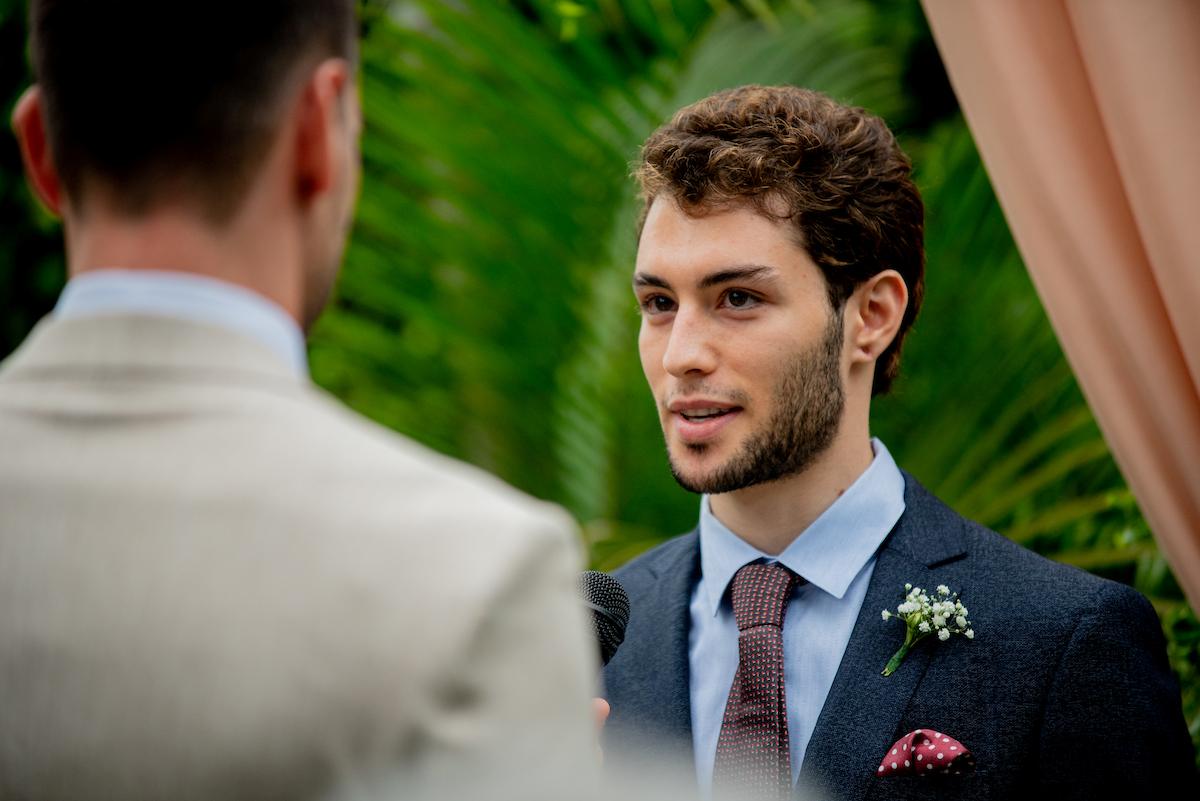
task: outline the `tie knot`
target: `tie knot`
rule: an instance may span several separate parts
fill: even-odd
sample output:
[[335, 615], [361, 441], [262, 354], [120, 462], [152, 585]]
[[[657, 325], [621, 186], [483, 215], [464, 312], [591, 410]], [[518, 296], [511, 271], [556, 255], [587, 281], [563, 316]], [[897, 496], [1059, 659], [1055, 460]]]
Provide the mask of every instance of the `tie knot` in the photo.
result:
[[786, 606], [792, 591], [801, 580], [795, 573], [776, 563], [769, 564], [755, 563], [746, 565], [739, 569], [732, 580], [731, 593], [734, 614], [739, 632], [757, 626], [769, 625], [782, 628]]

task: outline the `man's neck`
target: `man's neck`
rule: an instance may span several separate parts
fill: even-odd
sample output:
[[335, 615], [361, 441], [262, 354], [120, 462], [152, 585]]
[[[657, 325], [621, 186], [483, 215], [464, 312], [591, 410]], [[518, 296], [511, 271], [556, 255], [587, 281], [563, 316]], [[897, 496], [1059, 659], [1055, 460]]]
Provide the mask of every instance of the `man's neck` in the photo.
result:
[[181, 272], [210, 277], [245, 288], [276, 303], [301, 325], [303, 321], [303, 279], [299, 249], [285, 231], [275, 230], [268, 224], [235, 221], [226, 227], [215, 228], [185, 210], [165, 209], [137, 219], [116, 216], [90, 215], [85, 223], [67, 226], [68, 272], [73, 276], [96, 269], [113, 268]]
[[711, 512], [727, 527], [748, 543], [764, 553], [775, 555], [780, 553], [804, 531], [856, 481], [870, 465], [874, 456], [864, 425], [863, 430], [838, 435], [832, 444], [803, 472], [772, 482], [756, 485], [732, 492], [710, 496]]

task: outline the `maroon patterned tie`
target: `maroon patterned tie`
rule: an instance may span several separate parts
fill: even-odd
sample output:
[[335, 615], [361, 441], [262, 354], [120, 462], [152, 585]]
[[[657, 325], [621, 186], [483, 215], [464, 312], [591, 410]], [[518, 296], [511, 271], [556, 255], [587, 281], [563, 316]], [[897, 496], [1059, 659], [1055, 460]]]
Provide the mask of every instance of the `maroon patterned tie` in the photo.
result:
[[714, 772], [714, 789], [740, 791], [745, 798], [786, 799], [791, 792], [791, 772], [784, 677], [783, 624], [786, 606], [794, 588], [803, 580], [783, 566], [776, 564], [749, 564], [738, 570], [733, 579], [731, 589], [733, 609], [739, 632], [739, 663], [729, 694], [718, 740]]

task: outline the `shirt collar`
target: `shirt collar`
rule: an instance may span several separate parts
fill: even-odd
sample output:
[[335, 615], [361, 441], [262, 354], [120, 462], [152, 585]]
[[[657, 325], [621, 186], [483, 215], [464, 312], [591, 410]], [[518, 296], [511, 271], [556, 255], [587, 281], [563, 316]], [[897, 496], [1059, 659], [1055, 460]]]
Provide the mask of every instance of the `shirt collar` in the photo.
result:
[[758, 550], [729, 529], [712, 514], [707, 495], [702, 496], [700, 520], [701, 579], [713, 616], [717, 613], [725, 591], [737, 570], [746, 564], [760, 559], [779, 562], [825, 592], [840, 599], [898, 521], [905, 508], [903, 475], [881, 440], [871, 439], [874, 458], [865, 472], [778, 556], [770, 556]]
[[137, 313], [178, 318], [218, 326], [251, 337], [268, 347], [286, 362], [298, 376], [307, 376], [307, 361], [304, 336], [296, 322], [276, 303], [248, 289], [210, 277], [190, 273], [144, 270], [98, 269], [79, 274], [68, 282], [54, 309], [54, 316], [64, 319], [101, 315]]

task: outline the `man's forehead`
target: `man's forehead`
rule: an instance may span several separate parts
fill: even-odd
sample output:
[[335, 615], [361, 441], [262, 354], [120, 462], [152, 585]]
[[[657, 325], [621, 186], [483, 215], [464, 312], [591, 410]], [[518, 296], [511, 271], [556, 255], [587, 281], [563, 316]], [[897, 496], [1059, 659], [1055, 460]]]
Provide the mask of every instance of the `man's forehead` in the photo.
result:
[[671, 201], [661, 204], [657, 200], [649, 213], [638, 244], [635, 273], [665, 278], [670, 274], [677, 281], [713, 283], [707, 276], [720, 272], [738, 272], [745, 278], [767, 279], [800, 259], [807, 258], [804, 249], [798, 245], [791, 226], [768, 217], [747, 206], [711, 210], [702, 215], [690, 214]]

